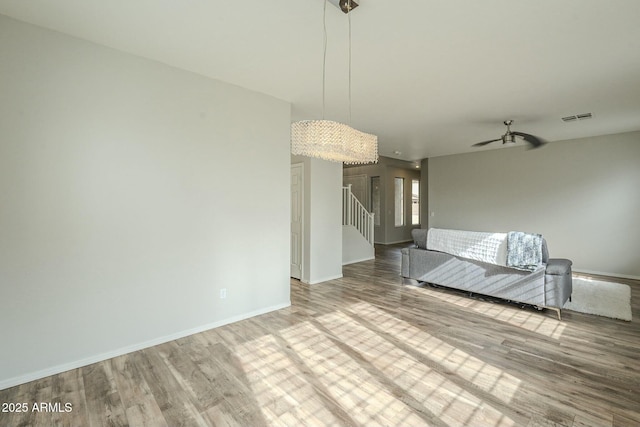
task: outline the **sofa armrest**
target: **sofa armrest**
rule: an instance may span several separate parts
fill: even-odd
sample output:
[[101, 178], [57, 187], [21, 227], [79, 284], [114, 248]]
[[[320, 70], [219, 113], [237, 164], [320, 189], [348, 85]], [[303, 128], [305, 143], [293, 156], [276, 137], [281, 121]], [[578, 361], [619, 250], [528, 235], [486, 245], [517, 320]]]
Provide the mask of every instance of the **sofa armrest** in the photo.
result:
[[549, 259], [546, 267], [545, 274], [550, 275], [560, 275], [571, 274], [572, 261], [567, 259]]
[[410, 261], [409, 250], [408, 248], [403, 248], [401, 251], [402, 260], [401, 261], [401, 275], [404, 277], [409, 277], [409, 265]]
[[412, 238], [414, 242], [415, 247], [426, 250], [427, 248], [428, 229], [418, 229], [416, 228], [411, 231]]
[[546, 306], [553, 307], [562, 308], [567, 300], [571, 297], [572, 291], [572, 261], [565, 259], [549, 259], [546, 267], [545, 274], [546, 302]]

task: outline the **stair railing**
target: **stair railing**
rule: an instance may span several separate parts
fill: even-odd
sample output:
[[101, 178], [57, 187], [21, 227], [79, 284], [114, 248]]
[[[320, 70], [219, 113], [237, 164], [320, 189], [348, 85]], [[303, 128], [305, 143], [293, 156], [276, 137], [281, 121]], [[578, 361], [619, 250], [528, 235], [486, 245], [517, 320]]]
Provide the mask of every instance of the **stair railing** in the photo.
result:
[[357, 198], [353, 194], [351, 190], [351, 183], [347, 187], [343, 187], [343, 206], [342, 221], [343, 225], [353, 225], [367, 241], [372, 245], [374, 244], [374, 214], [367, 211]]

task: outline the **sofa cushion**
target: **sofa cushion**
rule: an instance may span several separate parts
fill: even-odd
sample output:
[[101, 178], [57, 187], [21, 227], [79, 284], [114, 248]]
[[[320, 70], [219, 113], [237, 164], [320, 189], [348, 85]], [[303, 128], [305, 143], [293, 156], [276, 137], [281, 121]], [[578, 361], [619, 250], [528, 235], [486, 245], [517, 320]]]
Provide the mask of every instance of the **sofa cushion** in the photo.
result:
[[428, 229], [414, 229], [411, 231], [412, 237], [416, 246], [417, 247], [421, 249], [427, 249], [427, 243]]

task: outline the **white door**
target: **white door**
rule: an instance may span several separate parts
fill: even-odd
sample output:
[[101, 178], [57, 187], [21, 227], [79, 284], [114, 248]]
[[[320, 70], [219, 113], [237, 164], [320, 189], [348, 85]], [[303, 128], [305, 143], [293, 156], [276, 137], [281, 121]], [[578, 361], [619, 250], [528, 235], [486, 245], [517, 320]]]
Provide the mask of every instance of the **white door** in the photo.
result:
[[290, 274], [292, 278], [302, 279], [303, 247], [303, 203], [304, 177], [303, 164], [300, 163], [291, 165], [291, 270]]

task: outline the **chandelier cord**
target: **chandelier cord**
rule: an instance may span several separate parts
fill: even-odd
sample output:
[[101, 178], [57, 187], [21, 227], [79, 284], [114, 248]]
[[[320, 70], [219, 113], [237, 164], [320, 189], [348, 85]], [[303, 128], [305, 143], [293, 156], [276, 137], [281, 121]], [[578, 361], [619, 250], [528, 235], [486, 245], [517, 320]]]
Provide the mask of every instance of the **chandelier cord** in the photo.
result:
[[348, 51], [348, 87], [349, 117], [349, 125], [352, 126], [352, 91], [351, 87], [352, 77], [352, 57], [351, 22], [351, 0], [348, 0], [348, 7], [349, 11], [348, 16], [348, 44], [349, 42]]
[[328, 0], [325, 0], [324, 4], [323, 19], [323, 70], [322, 81], [323, 79], [322, 88], [322, 119], [325, 120], [325, 96], [326, 88], [325, 90], [326, 82], [326, 66], [327, 44], [327, 35], [326, 20], [326, 16], [327, 4]]
[[[328, 0], [324, 0], [323, 27], [323, 35], [322, 106], [322, 120], [300, 120], [291, 124], [291, 154], [299, 155], [347, 164], [360, 164], [377, 163], [379, 158], [377, 136], [359, 131], [346, 124], [325, 119], [326, 101], [326, 71], [328, 39], [326, 16]], [[349, 122], [351, 122], [352, 98], [352, 43], [351, 20], [349, 15], [348, 54], [348, 82]], [[339, 4], [342, 10], [342, 6], [346, 4], [350, 12], [354, 3], [353, 0], [340, 0]]]

